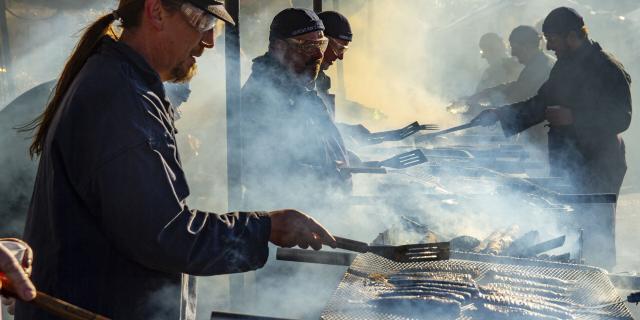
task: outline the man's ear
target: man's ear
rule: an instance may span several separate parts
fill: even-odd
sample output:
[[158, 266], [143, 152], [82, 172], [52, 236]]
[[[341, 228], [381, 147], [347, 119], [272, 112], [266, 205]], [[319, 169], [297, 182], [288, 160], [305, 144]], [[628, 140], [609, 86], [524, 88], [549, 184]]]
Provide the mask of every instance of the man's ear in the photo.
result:
[[163, 24], [165, 11], [162, 5], [161, 0], [146, 0], [144, 7], [144, 14], [146, 18], [150, 23], [153, 28], [157, 30], [163, 30]]

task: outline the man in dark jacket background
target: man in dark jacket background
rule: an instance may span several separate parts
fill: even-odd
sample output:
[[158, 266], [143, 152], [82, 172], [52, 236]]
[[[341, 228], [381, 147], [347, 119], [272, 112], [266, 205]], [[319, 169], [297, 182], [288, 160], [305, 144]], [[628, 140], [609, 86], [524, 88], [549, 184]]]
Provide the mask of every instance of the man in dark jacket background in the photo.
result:
[[[212, 275], [249, 271], [262, 267], [268, 258], [268, 241], [280, 246], [321, 247], [323, 243], [335, 243], [329, 233], [309, 216], [294, 210], [281, 210], [270, 212], [238, 212], [219, 214], [189, 208], [185, 202], [190, 193], [176, 145], [175, 115], [166, 98], [162, 81], [185, 81], [194, 74], [196, 60], [205, 50], [214, 46], [213, 28], [217, 17], [233, 24], [222, 3], [212, 0], [120, 0], [117, 11], [100, 18], [88, 28], [66, 65], [56, 86], [55, 93], [35, 127], [37, 131], [30, 151], [41, 156], [25, 230], [25, 240], [33, 247], [37, 260], [33, 269], [33, 282], [39, 289], [74, 304], [113, 319], [195, 319], [195, 292], [187, 275]], [[58, 319], [31, 305], [18, 303], [16, 320]], [[107, 32], [115, 20], [121, 20], [123, 31], [118, 38]]]
[[323, 55], [329, 41], [324, 35], [324, 25], [318, 16], [310, 9], [288, 8], [275, 15], [271, 25], [268, 52], [254, 60], [251, 75], [242, 89], [243, 159], [243, 184], [246, 189], [244, 199], [245, 208], [252, 208], [262, 203], [270, 207], [278, 207], [283, 203], [294, 203], [297, 207], [308, 208], [327, 202], [327, 197], [338, 197], [351, 189], [350, 175], [343, 172], [339, 168], [349, 165], [346, 148], [340, 134], [333, 121], [332, 113], [319, 96], [315, 88], [315, 81], [321, 66]]

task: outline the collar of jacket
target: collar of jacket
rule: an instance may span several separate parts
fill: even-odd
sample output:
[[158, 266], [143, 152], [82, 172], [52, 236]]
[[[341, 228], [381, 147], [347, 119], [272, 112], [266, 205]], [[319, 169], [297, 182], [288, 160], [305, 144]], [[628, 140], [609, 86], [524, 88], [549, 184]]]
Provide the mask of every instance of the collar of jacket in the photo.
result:
[[101, 41], [101, 45], [99, 51], [104, 54], [113, 56], [124, 60], [130, 64], [149, 88], [157, 94], [160, 98], [164, 100], [166, 99], [163, 85], [159, 75], [148, 63], [143, 56], [142, 56], [132, 48], [123, 42], [117, 41], [108, 36], [104, 36]]
[[[123, 42], [117, 41], [108, 36], [104, 36], [101, 42], [99, 52], [103, 54], [112, 56], [126, 61], [137, 73], [142, 80], [161, 100], [165, 109], [169, 114], [173, 121], [175, 121], [176, 117], [175, 111], [171, 108], [171, 104], [166, 97], [164, 85], [163, 84], [158, 73], [150, 66], [143, 56], [142, 56], [132, 48]], [[174, 133], [179, 132], [172, 124]]]
[[315, 81], [317, 91], [321, 91], [328, 92], [331, 88], [331, 80], [329, 76], [322, 70], [321, 70], [318, 75], [318, 76]]
[[306, 92], [313, 91], [301, 84], [296, 80], [294, 75], [291, 75], [289, 70], [268, 53], [258, 57], [253, 60], [252, 72], [262, 77], [266, 77], [277, 87], [286, 92], [289, 92], [293, 94], [302, 94]]
[[567, 60], [580, 61], [594, 51], [601, 51], [602, 49], [598, 43], [587, 39], [581, 46], [574, 51], [570, 53], [565, 57], [557, 60]]

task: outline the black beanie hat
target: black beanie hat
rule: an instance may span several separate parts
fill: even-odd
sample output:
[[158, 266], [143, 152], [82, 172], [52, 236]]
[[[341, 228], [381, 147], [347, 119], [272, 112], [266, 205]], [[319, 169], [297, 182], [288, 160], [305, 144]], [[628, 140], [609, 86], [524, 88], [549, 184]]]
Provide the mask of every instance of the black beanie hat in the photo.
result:
[[566, 33], [570, 31], [577, 31], [584, 27], [584, 22], [583, 17], [572, 8], [564, 7], [560, 7], [551, 11], [547, 16], [544, 21], [542, 28], [543, 33], [548, 34], [559, 34]]
[[276, 15], [273, 20], [270, 27], [270, 39], [278, 38], [283, 39], [289, 38], [316, 31], [322, 31], [325, 29], [323, 24], [319, 17], [311, 10], [300, 8], [287, 8]]
[[318, 16], [322, 21], [325, 27], [325, 35], [330, 37], [347, 41], [352, 41], [352, 33], [350, 24], [347, 18], [343, 15], [337, 12], [333, 11], [326, 11], [318, 14]]

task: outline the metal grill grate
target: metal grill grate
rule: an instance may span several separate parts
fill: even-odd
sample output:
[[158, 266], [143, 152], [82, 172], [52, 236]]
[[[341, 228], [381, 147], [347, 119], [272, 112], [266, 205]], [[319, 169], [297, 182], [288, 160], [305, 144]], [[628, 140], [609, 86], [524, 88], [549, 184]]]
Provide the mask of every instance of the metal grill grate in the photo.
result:
[[[371, 299], [375, 298], [379, 291], [371, 277], [377, 274], [387, 275], [406, 270], [437, 271], [444, 271], [451, 268], [467, 270], [481, 279], [490, 270], [507, 271], [516, 271], [554, 277], [563, 280], [570, 280], [575, 281], [574, 290], [566, 299], [566, 301], [588, 307], [618, 302], [617, 304], [598, 309], [590, 309], [584, 312], [575, 312], [576, 319], [594, 320], [599, 319], [633, 319], [627, 307], [617, 294], [606, 273], [602, 270], [594, 267], [544, 262], [534, 265], [532, 260], [528, 260], [527, 265], [513, 264], [506, 264], [452, 259], [445, 261], [436, 261], [417, 263], [397, 263], [379, 256], [367, 253], [358, 255], [348, 270], [322, 314], [321, 318], [328, 320], [355, 319], [411, 319], [399, 315], [384, 313], [378, 311], [374, 305], [366, 303]], [[473, 319], [463, 313], [459, 319]]]

